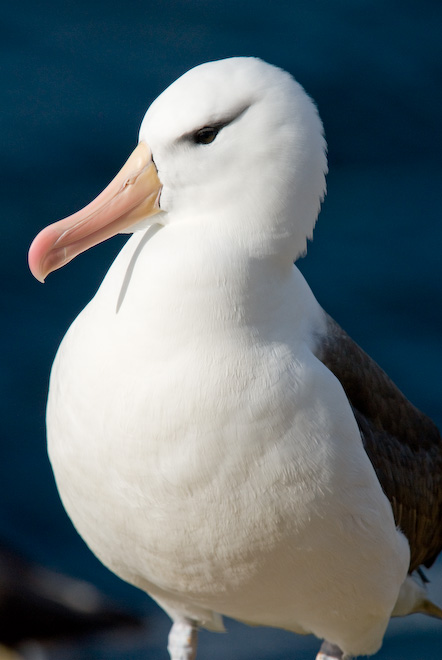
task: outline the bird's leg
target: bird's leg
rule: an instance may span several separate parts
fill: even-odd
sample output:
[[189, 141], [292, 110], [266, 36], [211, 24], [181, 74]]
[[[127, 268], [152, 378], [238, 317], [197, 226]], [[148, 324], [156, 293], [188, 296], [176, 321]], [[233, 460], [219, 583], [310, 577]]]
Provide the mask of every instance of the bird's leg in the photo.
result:
[[197, 648], [198, 628], [195, 622], [185, 618], [174, 621], [168, 639], [168, 649], [171, 660], [195, 660]]
[[330, 643], [325, 640], [322, 644], [319, 652], [316, 657], [316, 660], [350, 660], [349, 656], [344, 656], [342, 650], [336, 645]]

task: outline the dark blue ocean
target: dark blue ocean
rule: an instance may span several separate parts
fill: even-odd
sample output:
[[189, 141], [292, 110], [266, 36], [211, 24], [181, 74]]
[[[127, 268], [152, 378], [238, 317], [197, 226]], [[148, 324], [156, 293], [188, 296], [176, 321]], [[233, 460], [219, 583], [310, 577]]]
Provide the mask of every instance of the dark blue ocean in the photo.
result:
[[[50, 277], [42, 287], [27, 270], [26, 255], [31, 240], [40, 228], [83, 207], [109, 182], [136, 144], [140, 122], [150, 102], [179, 75], [200, 62], [236, 55], [255, 55], [290, 71], [316, 101], [324, 123], [329, 149], [328, 193], [308, 254], [299, 265], [322, 305], [391, 376], [411, 400], [442, 426], [441, 384], [442, 350], [442, 213], [442, 5], [440, 0], [365, 0], [235, 1], [187, 0], [104, 2], [89, 0], [41, 1], [4, 4], [1, 13], [1, 249], [2, 301], [0, 531], [0, 543], [47, 566], [90, 581], [129, 610], [145, 613], [149, 623], [147, 634], [123, 639], [102, 636], [98, 642], [41, 650], [40, 658], [54, 660], [111, 660], [166, 659], [167, 618], [146, 597], [119, 581], [98, 563], [74, 531], [59, 501], [46, 453], [44, 416], [49, 370], [59, 342], [72, 320], [89, 300], [125, 239], [120, 236], [90, 251]], [[255, 630], [229, 623], [230, 635], [203, 634], [198, 658], [248, 660], [313, 660], [318, 642], [277, 631]], [[417, 616], [392, 624], [379, 660], [439, 660], [442, 656], [442, 624]], [[429, 572], [432, 594], [442, 604], [441, 562]]]

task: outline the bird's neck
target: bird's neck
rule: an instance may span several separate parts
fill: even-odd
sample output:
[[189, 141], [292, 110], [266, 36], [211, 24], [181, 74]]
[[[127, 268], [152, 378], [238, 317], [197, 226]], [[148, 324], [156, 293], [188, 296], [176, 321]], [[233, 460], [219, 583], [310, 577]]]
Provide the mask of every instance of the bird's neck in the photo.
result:
[[135, 234], [128, 242], [116, 259], [97, 294], [94, 304], [104, 309], [109, 322], [122, 323], [144, 329], [151, 336], [177, 335], [177, 327], [181, 338], [187, 336], [191, 338], [207, 336], [214, 332], [234, 333], [253, 330], [266, 333], [268, 326], [274, 328], [287, 326], [287, 315], [293, 332], [299, 318], [305, 317], [305, 307], [309, 305], [311, 293], [302, 277], [292, 264], [271, 254], [250, 254], [240, 246], [210, 245], [195, 232], [192, 240], [188, 232], [175, 231], [170, 227]]

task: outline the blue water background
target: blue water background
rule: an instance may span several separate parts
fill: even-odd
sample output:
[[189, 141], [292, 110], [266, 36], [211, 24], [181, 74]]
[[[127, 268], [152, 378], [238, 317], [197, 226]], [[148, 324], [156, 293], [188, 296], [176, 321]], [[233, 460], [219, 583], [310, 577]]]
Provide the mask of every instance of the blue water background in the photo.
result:
[[[265, 2], [173, 0], [155, 2], [23, 1], [2, 7], [1, 29], [1, 242], [2, 298], [0, 536], [2, 542], [49, 566], [89, 579], [120, 601], [155, 618], [155, 634], [121, 651], [114, 645], [72, 651], [72, 658], [165, 658], [166, 618], [143, 596], [114, 577], [95, 560], [74, 531], [59, 502], [45, 450], [44, 413], [48, 374], [57, 347], [69, 324], [93, 294], [124, 239], [119, 237], [86, 253], [39, 285], [27, 271], [26, 252], [39, 228], [84, 206], [108, 183], [136, 144], [138, 128], [147, 106], [172, 80], [197, 63], [234, 55], [255, 55], [291, 71], [316, 101], [325, 126], [329, 149], [328, 193], [309, 252], [300, 265], [321, 304], [380, 363], [412, 401], [442, 425], [440, 373], [442, 362], [442, 268], [441, 249], [442, 135], [442, 5], [439, 0], [414, 2], [408, 0]], [[201, 658], [313, 658], [316, 641], [273, 631], [256, 631], [234, 625], [230, 636], [203, 635]], [[415, 616], [404, 624], [394, 624], [379, 659], [434, 660], [442, 655], [442, 625]], [[435, 568], [433, 593], [442, 601], [442, 574]]]

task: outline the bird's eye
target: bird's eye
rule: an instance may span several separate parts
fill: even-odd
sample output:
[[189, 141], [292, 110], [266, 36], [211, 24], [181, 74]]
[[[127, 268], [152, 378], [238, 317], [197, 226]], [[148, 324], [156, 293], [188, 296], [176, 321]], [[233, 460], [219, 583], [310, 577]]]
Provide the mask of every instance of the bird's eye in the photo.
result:
[[193, 139], [196, 144], [208, 144], [212, 143], [215, 139], [220, 129], [217, 127], [212, 127], [208, 126], [199, 130], [193, 135]]

